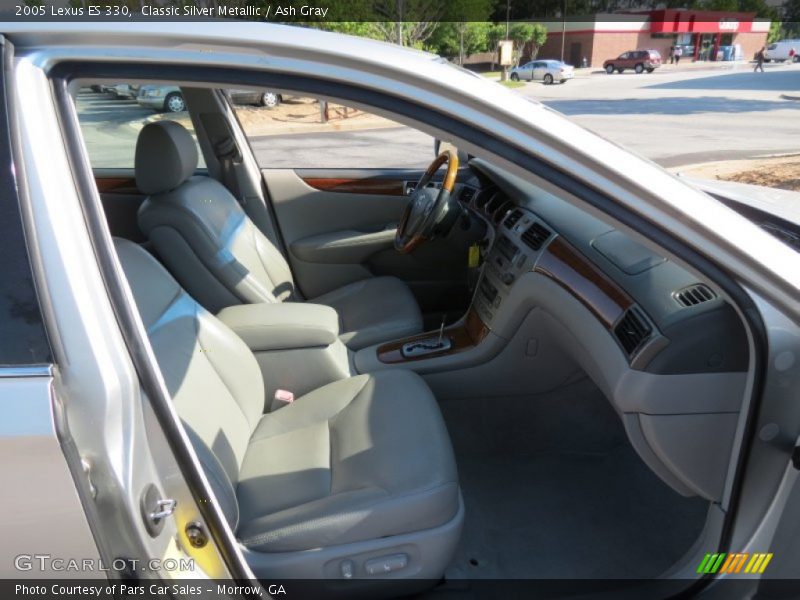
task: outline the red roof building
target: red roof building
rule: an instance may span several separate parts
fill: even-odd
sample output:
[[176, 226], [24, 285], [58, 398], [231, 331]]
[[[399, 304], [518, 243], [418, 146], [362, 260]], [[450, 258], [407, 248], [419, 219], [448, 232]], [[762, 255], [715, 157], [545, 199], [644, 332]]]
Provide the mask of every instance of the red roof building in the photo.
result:
[[539, 50], [537, 58], [556, 58], [578, 67], [585, 66], [600, 67], [606, 59], [614, 58], [626, 51], [652, 49], [660, 52], [665, 63], [669, 62], [670, 48], [681, 46], [683, 60], [750, 60], [761, 47], [765, 45], [770, 25], [770, 21], [754, 20], [755, 13], [661, 9], [635, 14], [598, 15], [585, 20], [553, 21], [545, 23], [549, 31], [546, 43]]

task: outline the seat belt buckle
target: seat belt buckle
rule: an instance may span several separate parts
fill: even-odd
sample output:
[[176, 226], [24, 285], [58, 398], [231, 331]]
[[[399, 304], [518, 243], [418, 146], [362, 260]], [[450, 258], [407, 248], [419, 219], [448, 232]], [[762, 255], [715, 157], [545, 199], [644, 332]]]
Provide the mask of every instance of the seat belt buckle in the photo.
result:
[[294, 402], [295, 398], [293, 392], [286, 390], [280, 389], [276, 389], [270, 408], [270, 413], [275, 411]]

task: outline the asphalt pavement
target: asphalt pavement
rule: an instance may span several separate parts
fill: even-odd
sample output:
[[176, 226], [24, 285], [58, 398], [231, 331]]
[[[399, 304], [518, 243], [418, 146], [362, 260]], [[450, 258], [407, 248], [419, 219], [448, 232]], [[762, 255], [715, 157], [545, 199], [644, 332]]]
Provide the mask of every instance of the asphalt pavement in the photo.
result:
[[[800, 96], [800, 65], [765, 65], [766, 73], [753, 73], [751, 64], [678, 69], [666, 67], [651, 74], [584, 74], [564, 84], [546, 86], [539, 82], [527, 83], [515, 92], [539, 100], [585, 127], [667, 167], [681, 166], [694, 163], [800, 152], [800, 101], [789, 99]], [[409, 168], [425, 166], [433, 155], [433, 141], [429, 136], [407, 127], [263, 136], [250, 139], [260, 166], [281, 168], [304, 167], [332, 168], [397, 167]], [[132, 166], [137, 128], [135, 124], [153, 113], [132, 101], [116, 100], [102, 95], [83, 93], [78, 98], [79, 113], [90, 156], [95, 166], [114, 167]]]
[[563, 85], [545, 86], [537, 83], [527, 84], [520, 93], [539, 100], [587, 128], [667, 167], [703, 162], [800, 152], [800, 102], [785, 98], [800, 92], [800, 65], [767, 65], [764, 73], [754, 73], [752, 64], [740, 64], [705, 70], [665, 70], [639, 75], [632, 73], [601, 75], [577, 78]]

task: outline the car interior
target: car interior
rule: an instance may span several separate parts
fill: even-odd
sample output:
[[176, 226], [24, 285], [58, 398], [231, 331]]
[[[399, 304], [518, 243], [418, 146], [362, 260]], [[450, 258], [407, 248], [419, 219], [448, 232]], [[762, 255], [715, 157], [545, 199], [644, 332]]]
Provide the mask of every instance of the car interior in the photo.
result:
[[[181, 123], [159, 119], [142, 126], [135, 141], [135, 169], [95, 169], [95, 181], [120, 261], [175, 406], [232, 530], [257, 577], [351, 579], [649, 578], [683, 571], [711, 523], [719, 521], [740, 433], [750, 358], [746, 329], [733, 304], [718, 287], [582, 208], [552, 185], [536, 185], [484, 160], [445, 146], [431, 152], [429, 169], [288, 169], [257, 165], [226, 96], [211, 88], [182, 87], [194, 136]], [[73, 84], [74, 95], [94, 81]]]

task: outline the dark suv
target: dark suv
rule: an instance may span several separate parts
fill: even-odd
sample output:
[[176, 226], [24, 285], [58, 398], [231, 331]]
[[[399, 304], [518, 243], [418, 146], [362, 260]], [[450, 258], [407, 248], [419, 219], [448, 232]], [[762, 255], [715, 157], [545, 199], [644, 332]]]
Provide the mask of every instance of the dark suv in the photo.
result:
[[603, 67], [608, 74], [612, 74], [615, 70], [621, 74], [626, 69], [632, 69], [637, 73], [641, 73], [645, 71], [651, 73], [657, 68], [661, 66], [661, 56], [659, 52], [655, 50], [636, 50], [623, 53], [615, 59], [609, 59], [604, 62]]

